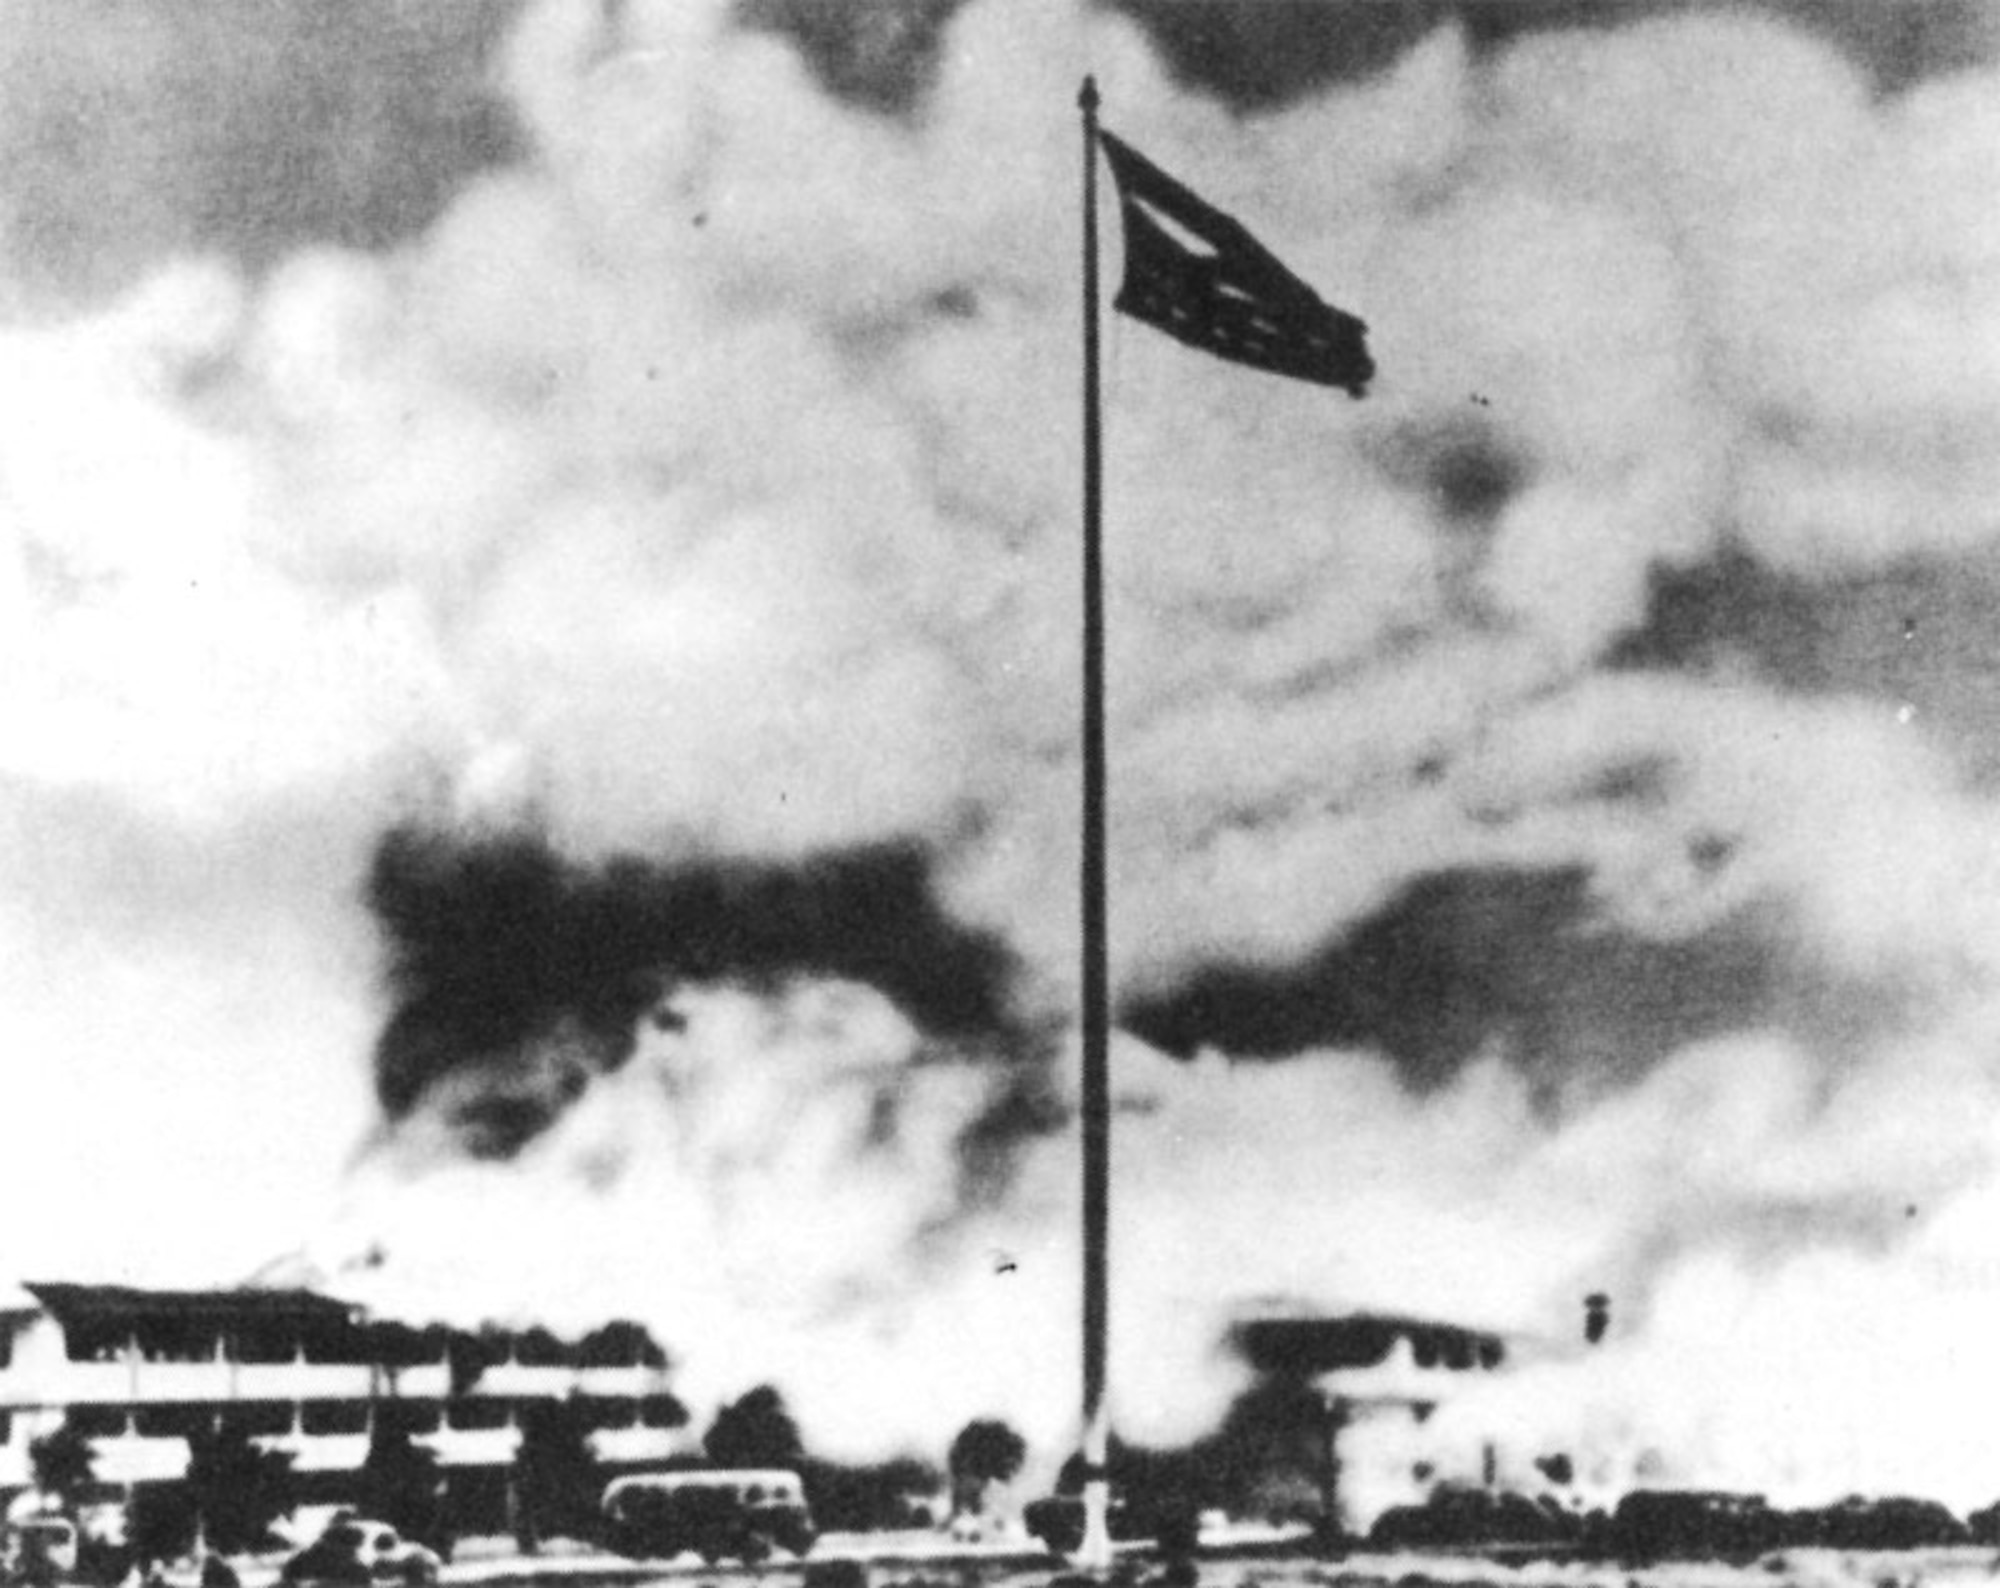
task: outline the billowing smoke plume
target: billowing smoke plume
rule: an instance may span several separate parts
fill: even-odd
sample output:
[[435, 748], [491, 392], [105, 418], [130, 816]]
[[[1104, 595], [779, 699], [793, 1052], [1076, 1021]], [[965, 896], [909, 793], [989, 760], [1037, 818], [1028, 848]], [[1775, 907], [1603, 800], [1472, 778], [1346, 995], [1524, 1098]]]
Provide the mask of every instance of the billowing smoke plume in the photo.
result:
[[2000, 844], [1989, 733], [2000, 373], [2000, 80], [1973, 8], [1758, 10], [1658, 7], [1562, 29], [1540, 7], [1415, 10], [1359, 55], [1296, 8], [905, 5], [844, 29], [810, 6], [531, 6], [490, 56], [510, 141], [441, 135], [436, 218], [393, 228], [306, 226], [259, 250], [188, 229], [103, 313], [6, 333], [4, 651], [9, 956], [23, 1045], [192, 1054], [263, 1087], [322, 1073], [386, 1106], [321, 1250], [372, 1254], [345, 1278], [384, 1305], [473, 1314], [641, 1314], [676, 1352], [693, 1402], [776, 1378], [823, 1449], [944, 1444], [955, 1418], [998, 1410], [1055, 1453], [1067, 1434], [1076, 1300], [1066, 1027], [1075, 996], [1076, 79], [1096, 71], [1114, 128], [1245, 218], [1304, 276], [1370, 322], [1381, 381], [1357, 406], [1114, 327], [1108, 347], [1114, 957], [1120, 1007], [1115, 1328], [1120, 1426], [1161, 1439], [1204, 1427], [1240, 1382], [1218, 1346], [1241, 1309], [1378, 1307], [1570, 1340], [1584, 1293], [1613, 1296], [1614, 1331], [1581, 1363], [1552, 1356], [1461, 1411], [1525, 1463], [1559, 1445], [1593, 1474], [1838, 1492], [1866, 1482], [1985, 1499], [1979, 1358], [2000, 1306], [1993, 1227]]
[[433, 221], [469, 175], [518, 155], [520, 142], [504, 98], [491, 91], [484, 64], [517, 10], [511, 2], [469, 7], [413, 7], [367, 0], [333, 9], [249, 0], [132, 4], [127, 0], [13, 0], [0, 46], [0, 143], [8, 152], [7, 190], [0, 212], [6, 305], [18, 298], [52, 307], [128, 289], [172, 253], [214, 250], [261, 269], [312, 243], [377, 248], [415, 235]]
[[918, 1029], [939, 1038], [1026, 1050], [1022, 1033], [1007, 1045], [1006, 954], [997, 942], [944, 919], [927, 889], [922, 857], [908, 848], [860, 851], [789, 869], [696, 861], [679, 867], [625, 860], [590, 871], [568, 866], [530, 835], [507, 832], [461, 843], [403, 828], [386, 837], [371, 871], [368, 900], [393, 944], [391, 975], [400, 997], [377, 1050], [376, 1091], [392, 1122], [421, 1111], [449, 1117], [468, 1150], [507, 1157], [556, 1118], [598, 1076], [617, 1070], [630, 1058], [644, 1024], [679, 984], [725, 982], [773, 990], [792, 978], [836, 978], [869, 985], [890, 998]]

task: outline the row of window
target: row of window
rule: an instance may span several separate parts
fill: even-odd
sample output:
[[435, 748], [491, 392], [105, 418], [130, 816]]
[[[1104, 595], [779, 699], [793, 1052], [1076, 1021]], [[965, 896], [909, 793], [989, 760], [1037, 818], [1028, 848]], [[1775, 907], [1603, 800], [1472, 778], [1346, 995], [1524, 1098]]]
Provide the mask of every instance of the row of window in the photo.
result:
[[[551, 1403], [498, 1397], [483, 1397], [449, 1401], [413, 1399], [378, 1400], [238, 1401], [219, 1406], [211, 1402], [138, 1405], [72, 1405], [66, 1412], [66, 1422], [88, 1438], [186, 1438], [204, 1435], [223, 1425], [253, 1437], [366, 1435], [375, 1427], [418, 1435], [450, 1431], [489, 1431], [518, 1426], [526, 1410]], [[594, 1430], [642, 1427], [661, 1429], [681, 1426], [686, 1420], [686, 1409], [671, 1395], [639, 1397], [586, 1397], [568, 1404], [584, 1428]]]
[[577, 1369], [665, 1367], [666, 1355], [642, 1325], [621, 1320], [600, 1327], [572, 1343], [544, 1329], [463, 1331], [436, 1326], [420, 1329], [396, 1323], [249, 1323], [218, 1329], [211, 1324], [164, 1316], [112, 1322], [75, 1319], [65, 1325], [65, 1350], [70, 1360], [84, 1362], [122, 1361], [129, 1350], [148, 1362], [206, 1363], [223, 1360], [244, 1364], [287, 1364], [302, 1360], [310, 1364], [401, 1367], [446, 1363], [475, 1370], [506, 1364]]
[[1426, 1336], [1413, 1339], [1412, 1357], [1416, 1367], [1432, 1370], [1441, 1364], [1455, 1371], [1469, 1371], [1476, 1362], [1481, 1369], [1490, 1370], [1497, 1368], [1504, 1358], [1504, 1346], [1500, 1340], [1489, 1337], [1437, 1340]]

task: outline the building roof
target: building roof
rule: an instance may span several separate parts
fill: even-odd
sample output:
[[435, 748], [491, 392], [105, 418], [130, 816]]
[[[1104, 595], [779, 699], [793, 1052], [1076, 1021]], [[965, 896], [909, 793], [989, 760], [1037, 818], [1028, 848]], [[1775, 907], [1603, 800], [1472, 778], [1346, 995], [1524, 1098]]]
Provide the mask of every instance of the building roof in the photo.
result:
[[1375, 1367], [1387, 1360], [1399, 1341], [1406, 1340], [1419, 1364], [1459, 1369], [1497, 1366], [1505, 1357], [1505, 1343], [1499, 1335], [1454, 1324], [1394, 1315], [1363, 1313], [1334, 1317], [1259, 1318], [1240, 1322], [1231, 1329], [1230, 1343], [1244, 1360], [1261, 1372], [1308, 1378], [1331, 1372]]
[[303, 1289], [148, 1290], [130, 1287], [25, 1281], [23, 1286], [58, 1322], [107, 1324], [126, 1320], [171, 1318], [220, 1324], [243, 1322], [341, 1323], [356, 1318], [360, 1310], [347, 1303]]

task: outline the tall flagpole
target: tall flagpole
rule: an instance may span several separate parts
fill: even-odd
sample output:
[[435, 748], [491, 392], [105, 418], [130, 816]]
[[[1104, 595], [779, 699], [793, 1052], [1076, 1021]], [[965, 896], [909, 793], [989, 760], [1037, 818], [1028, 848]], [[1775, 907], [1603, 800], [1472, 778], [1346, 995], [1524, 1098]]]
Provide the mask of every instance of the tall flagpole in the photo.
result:
[[1110, 1567], [1107, 1394], [1109, 1125], [1105, 704], [1101, 430], [1096, 196], [1098, 92], [1093, 77], [1085, 77], [1078, 101], [1083, 123], [1083, 269], [1084, 273], [1083, 450], [1083, 645], [1081, 937], [1082, 1053], [1081, 1087], [1083, 1302], [1082, 1399], [1085, 1525], [1076, 1563], [1085, 1570], [1104, 1571]]

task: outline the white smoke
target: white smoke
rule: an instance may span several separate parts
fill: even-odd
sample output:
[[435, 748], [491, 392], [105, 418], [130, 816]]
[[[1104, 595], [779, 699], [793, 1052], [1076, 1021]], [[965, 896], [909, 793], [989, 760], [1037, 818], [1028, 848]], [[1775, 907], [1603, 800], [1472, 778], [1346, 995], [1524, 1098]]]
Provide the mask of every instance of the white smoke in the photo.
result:
[[[1732, 925], [1774, 969], [1770, 1007], [1643, 1076], [1570, 1066], [1551, 1114], [1502, 1045], [1427, 1098], [1365, 1051], [1182, 1066], [1122, 1044], [1116, 1318], [1121, 1427], [1165, 1439], [1205, 1426], [1240, 1380], [1213, 1348], [1234, 1309], [1272, 1295], [1568, 1335], [1585, 1290], [1612, 1289], [1627, 1331], [1599, 1362], [1541, 1370], [1480, 1416], [1676, 1478], [1834, 1491], [1867, 1483], [1980, 1498], [1975, 1351], [2000, 1302], [1978, 1211], [1991, 1197], [1997, 828], [1972, 746], [1865, 679], [1807, 696], [1742, 633], [1738, 653], [1613, 665], [1662, 574], [1730, 555], [1795, 582], [1819, 623], [1840, 625], [1837, 579], [1993, 577], [2000, 80], [1972, 71], [1880, 99], [1832, 48], [1774, 24], [1706, 13], [1475, 51], [1446, 27], [1377, 79], [1248, 119], [1175, 85], [1131, 24], [1087, 9], [986, 3], [953, 19], [926, 102], [898, 120], [829, 97], [784, 39], [737, 31], [725, 6], [534, 7], [505, 63], [531, 153], [468, 184], [429, 232], [391, 252], [304, 250], [253, 281], [220, 260], [179, 259], [102, 316], [10, 330], [0, 372], [5, 935], [9, 1047], [47, 1055], [49, 1106], [99, 1128], [136, 1185], [183, 1175], [181, 1261], [231, 1258], [246, 1203], [298, 1224], [300, 1143], [312, 1144], [316, 1196], [359, 1131], [362, 1054], [383, 1010], [354, 890], [371, 836], [394, 817], [540, 820], [567, 854], [784, 855], [910, 837], [943, 854], [950, 905], [1024, 956], [1038, 1009], [1066, 1008], [1074, 949], [1077, 78], [1096, 71], [1114, 128], [1238, 214], [1328, 296], [1366, 315], [1382, 380], [1364, 405], [1203, 360], [1136, 328], [1109, 338], [1115, 955], [1124, 988], [1165, 994], [1202, 965], [1290, 966], [1428, 875], [1458, 868], [1581, 870], [1600, 932], [1671, 943]], [[957, 1140], [991, 1100], [994, 1072], [937, 1051], [867, 990], [807, 983], [768, 995], [708, 987], [512, 1166], [413, 1167], [423, 1127], [364, 1169], [328, 1245], [387, 1243], [377, 1297], [446, 1314], [640, 1312], [672, 1344], [695, 1401], [777, 1379], [828, 1450], [942, 1444], [962, 1416], [1003, 1411], [1050, 1448], [1066, 1433], [1074, 1318], [1071, 1146], [1058, 1134], [1023, 1145], [1004, 1198], [964, 1210]], [[52, 1270], [93, 1245], [139, 1271], [109, 1196], [19, 1248]], [[26, 1197], [51, 1164], [31, 1155], [4, 1183]], [[1972, 658], [1944, 651], [1913, 665], [1947, 681]]]

